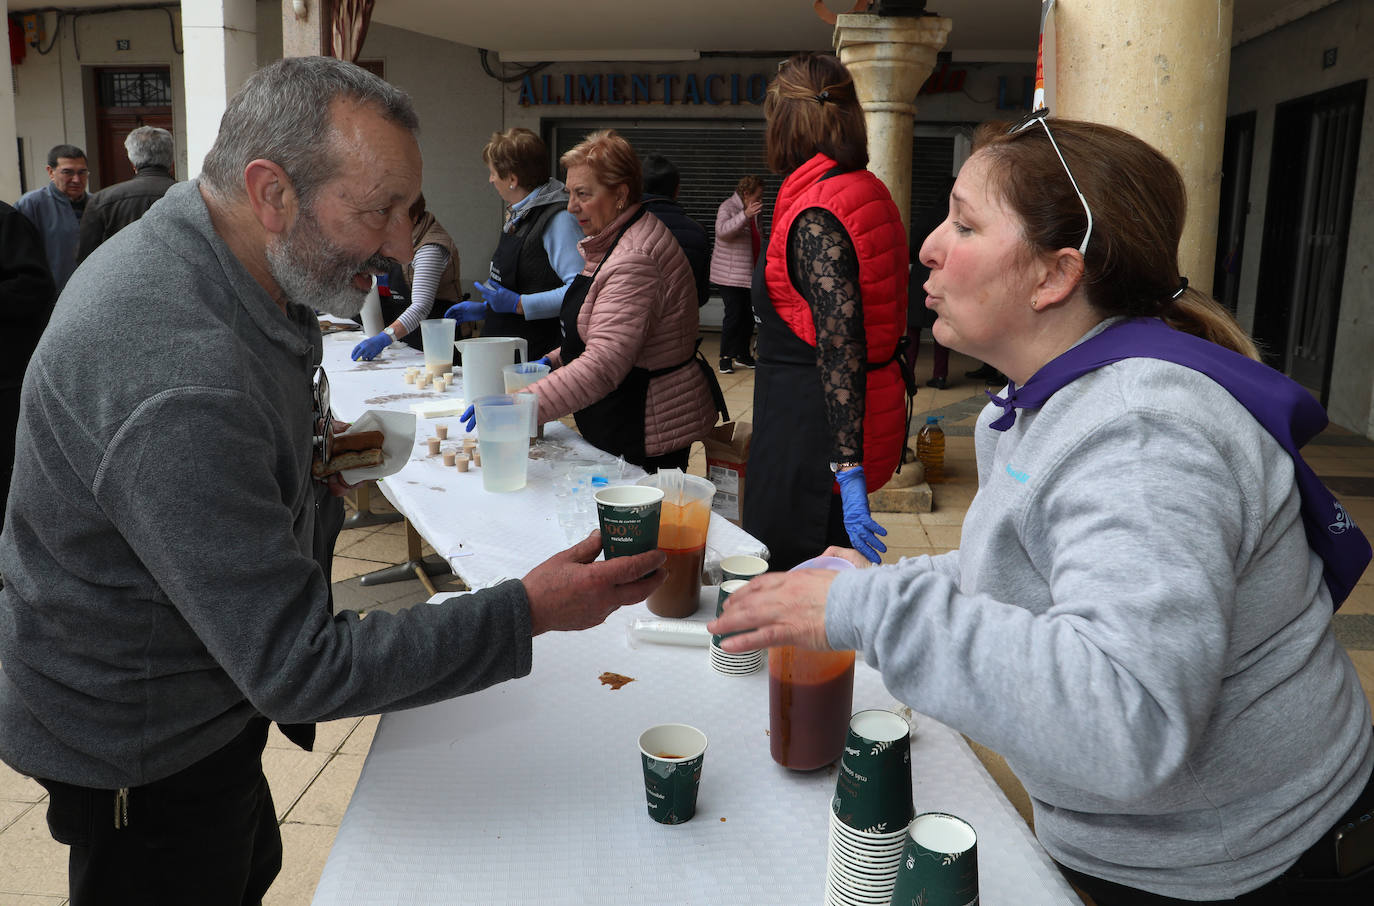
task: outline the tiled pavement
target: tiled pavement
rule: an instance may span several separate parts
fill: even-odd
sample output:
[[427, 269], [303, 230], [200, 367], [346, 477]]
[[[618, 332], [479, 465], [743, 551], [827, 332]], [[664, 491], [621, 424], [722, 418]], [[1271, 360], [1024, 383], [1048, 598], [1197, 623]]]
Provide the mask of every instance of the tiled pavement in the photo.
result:
[[[285, 848], [284, 869], [265, 900], [266, 906], [308, 905], [369, 747], [377, 717], [344, 719], [321, 725], [315, 752], [302, 752], [273, 729], [264, 762], [280, 820]], [[984, 400], [982, 383], [961, 377], [976, 364], [955, 353], [951, 357], [952, 386], [939, 392], [923, 386], [916, 400], [914, 424], [920, 425], [927, 414], [945, 415], [947, 481], [934, 486], [934, 510], [930, 513], [881, 514], [878, 519], [889, 531], [889, 563], [903, 556], [942, 552], [958, 545], [962, 520], [975, 488], [972, 441], [972, 424]], [[43, 788], [0, 764], [0, 906], [66, 906], [66, 851], [47, 834]], [[396, 610], [427, 597], [418, 580], [362, 586], [360, 576], [406, 559], [405, 527], [396, 523], [346, 530], [337, 542], [334, 569], [336, 606], [365, 612], [376, 609]], [[1304, 450], [1309, 463], [1341, 496], [1353, 518], [1364, 527], [1374, 527], [1374, 443], [1334, 427]], [[1374, 699], [1374, 570], [1370, 570], [1335, 620], [1336, 631], [1356, 665], [1367, 693]], [[736, 374], [719, 376], [732, 414], [738, 420], [752, 420], [753, 372], [737, 368]], [[1023, 814], [1029, 814], [1023, 793], [994, 752], [978, 752]], [[716, 363], [717, 336], [711, 333], [702, 347], [709, 362]], [[689, 471], [706, 473], [698, 444]], [[461, 587], [451, 575], [433, 580], [440, 589]], [[381, 494], [372, 495], [374, 512], [391, 510]], [[928, 373], [928, 353], [918, 363], [918, 374]]]

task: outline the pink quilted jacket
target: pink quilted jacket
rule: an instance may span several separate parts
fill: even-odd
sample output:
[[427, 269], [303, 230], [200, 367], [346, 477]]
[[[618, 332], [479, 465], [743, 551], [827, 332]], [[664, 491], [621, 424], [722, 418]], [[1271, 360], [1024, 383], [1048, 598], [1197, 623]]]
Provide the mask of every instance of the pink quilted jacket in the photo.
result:
[[[693, 357], [699, 329], [695, 282], [687, 260], [669, 229], [657, 218], [646, 214], [626, 231], [589, 288], [576, 325], [587, 346], [583, 353], [564, 367], [558, 348], [548, 355], [555, 370], [529, 388], [538, 394], [540, 421], [549, 421], [579, 410], [609, 394], [623, 380], [633, 365], [652, 370], [680, 364]], [[645, 452], [652, 456], [674, 451], [704, 437], [718, 418], [702, 370], [693, 362], [668, 374], [653, 378], [649, 384], [645, 417]], [[599, 233], [578, 243], [586, 262], [584, 274], [591, 275], [624, 223], [640, 208], [634, 204]]]
[[[744, 205], [739, 193], [734, 193], [719, 206], [715, 228], [715, 241], [712, 253], [710, 272], [710, 281], [718, 286], [751, 287], [754, 265], [750, 221], [744, 214]], [[754, 220], [757, 227], [757, 216]]]

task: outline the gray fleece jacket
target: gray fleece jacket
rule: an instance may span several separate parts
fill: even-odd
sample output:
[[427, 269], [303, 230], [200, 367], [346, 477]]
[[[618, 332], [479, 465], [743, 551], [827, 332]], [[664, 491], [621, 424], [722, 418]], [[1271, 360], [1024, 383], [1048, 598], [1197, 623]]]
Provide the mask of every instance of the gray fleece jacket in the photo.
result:
[[172, 774], [223, 746], [258, 712], [279, 721], [304, 722], [417, 706], [528, 673], [531, 655], [528, 603], [521, 585], [513, 581], [449, 605], [414, 607], [399, 614], [329, 615], [325, 579], [311, 556], [314, 508], [311, 480], [311, 375], [322, 345], [314, 314], [295, 305], [284, 314], [216, 235], [195, 182], [173, 186], [162, 203], [97, 249], [71, 279], [25, 376], [14, 478], [0, 549], [0, 757], [22, 773], [98, 788], [137, 786]]
[[979, 417], [976, 436], [980, 488], [966, 515], [959, 551], [838, 575], [829, 594], [826, 631], [833, 647], [861, 649], [896, 697], [1002, 753], [1033, 798], [1036, 834], [1054, 859], [1088, 874], [1180, 899], [1225, 899], [1255, 888], [1280, 874], [1352, 804], [1372, 771], [1370, 715], [1356, 672], [1330, 630], [1331, 604], [1319, 561], [1306, 542], [1291, 458], [1224, 389], [1195, 371], [1156, 360], [1132, 359], [1102, 368], [1063, 388], [1039, 412], [1018, 412], [1015, 425], [1003, 434], [987, 426], [1002, 410], [992, 405]]

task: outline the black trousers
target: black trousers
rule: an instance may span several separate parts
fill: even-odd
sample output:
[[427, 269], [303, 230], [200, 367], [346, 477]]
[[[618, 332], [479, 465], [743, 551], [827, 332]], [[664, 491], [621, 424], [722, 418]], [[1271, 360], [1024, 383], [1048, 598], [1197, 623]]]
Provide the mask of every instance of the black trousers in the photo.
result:
[[721, 356], [734, 358], [751, 356], [751, 343], [754, 325], [754, 315], [751, 300], [751, 291], [749, 287], [720, 286], [724, 310], [721, 332], [720, 348]]
[[116, 791], [87, 788], [36, 778], [50, 793], [47, 820], [54, 839], [69, 846], [69, 892], [71, 906], [136, 902], [142, 906], [176, 906], [193, 903], [203, 906], [257, 906], [282, 867], [282, 843], [270, 791], [260, 763], [270, 723], [259, 716], [225, 747], [168, 778], [128, 790], [125, 811]]
[[1302, 855], [1288, 872], [1257, 889], [1232, 899], [1217, 901], [1192, 901], [1162, 896], [1090, 876], [1061, 865], [1060, 870], [1074, 885], [1091, 896], [1098, 906], [1242, 906], [1369, 906], [1374, 903], [1374, 864], [1344, 879], [1336, 875], [1334, 830], [1352, 819], [1374, 809], [1374, 773], [1362, 793], [1336, 824]]

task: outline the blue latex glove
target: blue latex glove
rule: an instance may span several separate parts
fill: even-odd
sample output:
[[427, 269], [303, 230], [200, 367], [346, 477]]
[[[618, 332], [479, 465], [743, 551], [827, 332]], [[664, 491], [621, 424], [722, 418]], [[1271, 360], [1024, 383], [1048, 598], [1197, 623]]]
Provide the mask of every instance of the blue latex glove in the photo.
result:
[[473, 405], [469, 405], [460, 416], [460, 420], [464, 423], [465, 430], [469, 432], [473, 431], [476, 423], [475, 408]]
[[546, 356], [540, 358], [536, 360], [534, 364], [543, 365], [548, 367], [552, 370], [551, 360]]
[[359, 342], [352, 351], [351, 356], [352, 360], [356, 361], [360, 359], [369, 361], [373, 359], [393, 342], [391, 336], [383, 332]]
[[484, 302], [464, 301], [451, 306], [443, 316], [448, 319], [452, 319], [462, 323], [471, 321], [482, 320], [486, 314], [486, 306]]
[[492, 279], [488, 285], [478, 281], [474, 285], [481, 293], [486, 304], [490, 306], [492, 310], [500, 313], [511, 314], [515, 313], [520, 296]]
[[838, 473], [836, 479], [840, 486], [844, 525], [854, 548], [873, 563], [881, 563], [879, 553], [886, 552], [887, 548], [875, 535], [887, 535], [887, 531], [871, 517], [867, 496], [865, 475], [861, 465]]

